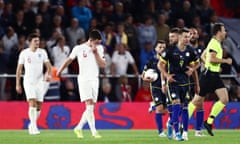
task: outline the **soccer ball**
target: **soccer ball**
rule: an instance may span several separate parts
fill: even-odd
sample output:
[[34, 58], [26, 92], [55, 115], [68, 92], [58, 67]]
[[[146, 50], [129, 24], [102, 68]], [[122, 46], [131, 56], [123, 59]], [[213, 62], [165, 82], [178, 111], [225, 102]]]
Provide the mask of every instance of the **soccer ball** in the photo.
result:
[[158, 73], [153, 69], [147, 69], [149, 70], [145, 71], [144, 76], [146, 78], [150, 78], [154, 81], [156, 81], [158, 78]]

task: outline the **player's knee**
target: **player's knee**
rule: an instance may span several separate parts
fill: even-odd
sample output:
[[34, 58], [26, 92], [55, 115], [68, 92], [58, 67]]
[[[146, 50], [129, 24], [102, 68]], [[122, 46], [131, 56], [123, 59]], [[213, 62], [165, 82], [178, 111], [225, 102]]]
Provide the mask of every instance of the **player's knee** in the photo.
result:
[[220, 99], [221, 102], [226, 105], [229, 101], [229, 98], [228, 97], [224, 97]]

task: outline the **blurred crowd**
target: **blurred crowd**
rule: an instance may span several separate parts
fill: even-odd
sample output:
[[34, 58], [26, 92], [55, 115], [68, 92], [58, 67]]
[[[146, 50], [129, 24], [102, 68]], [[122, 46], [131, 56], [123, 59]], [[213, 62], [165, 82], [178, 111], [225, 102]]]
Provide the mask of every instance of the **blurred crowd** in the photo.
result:
[[[212, 34], [211, 28], [218, 19], [216, 12], [210, 5], [210, 0], [111, 0], [0, 0], [0, 74], [15, 74], [16, 70], [18, 56], [22, 49], [28, 47], [28, 43], [26, 39], [29, 33], [36, 32], [41, 36], [40, 47], [46, 49], [49, 57], [54, 68], [58, 69], [68, 56], [74, 46], [83, 43], [88, 37], [89, 30], [98, 29], [101, 31], [103, 40], [102, 43], [105, 48], [105, 57], [107, 61], [107, 67], [101, 71], [103, 75], [111, 75], [111, 78], [106, 77], [101, 79], [101, 85], [99, 101], [110, 101], [114, 102], [121, 101], [151, 101], [148, 84], [143, 83], [141, 88], [138, 87], [138, 76], [142, 71], [144, 66], [150, 57], [154, 55], [153, 47], [157, 40], [167, 40], [170, 29], [174, 27], [183, 28], [189, 28], [193, 27], [197, 29], [199, 34], [199, 42], [204, 48]], [[56, 81], [50, 86], [50, 90], [57, 87], [57, 94], [53, 89], [53, 93], [58, 96], [47, 100], [55, 100], [72, 101], [79, 100], [79, 95], [75, 78], [64, 77]], [[8, 78], [0, 77], [0, 100], [22, 100], [26, 97], [17, 95], [15, 91], [15, 78]], [[235, 101], [240, 101], [240, 87], [233, 79], [225, 83], [230, 85], [229, 92], [232, 92], [230, 100]], [[63, 71], [64, 74], [77, 74], [79, 68], [76, 60], [68, 68]], [[127, 74], [135, 75], [137, 77], [127, 78]], [[225, 74], [231, 74], [228, 70]]]

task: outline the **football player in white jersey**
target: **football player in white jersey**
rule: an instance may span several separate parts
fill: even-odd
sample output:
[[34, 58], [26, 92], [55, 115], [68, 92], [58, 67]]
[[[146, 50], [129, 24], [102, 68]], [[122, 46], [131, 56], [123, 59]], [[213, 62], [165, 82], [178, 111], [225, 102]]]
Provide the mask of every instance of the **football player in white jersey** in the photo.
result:
[[[37, 120], [40, 113], [40, 111], [43, 100], [44, 95], [46, 91], [46, 82], [50, 81], [51, 79], [51, 65], [46, 52], [44, 49], [39, 48], [39, 41], [40, 43], [39, 37], [37, 34], [33, 33], [34, 34], [30, 34], [28, 39], [29, 41], [29, 48], [25, 49], [21, 52], [19, 56], [17, 69], [16, 72], [16, 89], [17, 93], [22, 93], [21, 80], [21, 75], [23, 71], [23, 66], [24, 68], [24, 73], [23, 84], [26, 96], [26, 98], [29, 104], [28, 114], [30, 121], [30, 123], [28, 127], [29, 133], [31, 135], [40, 134], [40, 133], [37, 127]], [[46, 73], [44, 76], [43, 71], [43, 65], [45, 65], [46, 69]]]
[[80, 94], [80, 98], [82, 102], [85, 102], [85, 110], [82, 115], [81, 119], [78, 124], [74, 129], [74, 133], [76, 134], [78, 138], [83, 138], [82, 129], [84, 125], [88, 122], [91, 131], [94, 138], [101, 138], [95, 127], [94, 107], [97, 101], [99, 85], [99, 67], [104, 68], [106, 64], [104, 56], [104, 49], [102, 45], [100, 45], [101, 41], [101, 35], [99, 31], [97, 30], [92, 30], [89, 35], [89, 37], [88, 41], [80, 45], [75, 46], [72, 51], [68, 58], [65, 62], [60, 68], [57, 73], [57, 76], [60, 76], [62, 71], [66, 67], [76, 58], [78, 59], [79, 68], [78, 83]]

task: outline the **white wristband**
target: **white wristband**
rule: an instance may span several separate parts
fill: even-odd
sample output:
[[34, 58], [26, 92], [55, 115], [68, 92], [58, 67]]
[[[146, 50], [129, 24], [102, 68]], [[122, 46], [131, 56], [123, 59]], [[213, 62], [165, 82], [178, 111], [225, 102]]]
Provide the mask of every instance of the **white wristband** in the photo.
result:
[[161, 84], [164, 85], [167, 83], [165, 81], [161, 81]]

